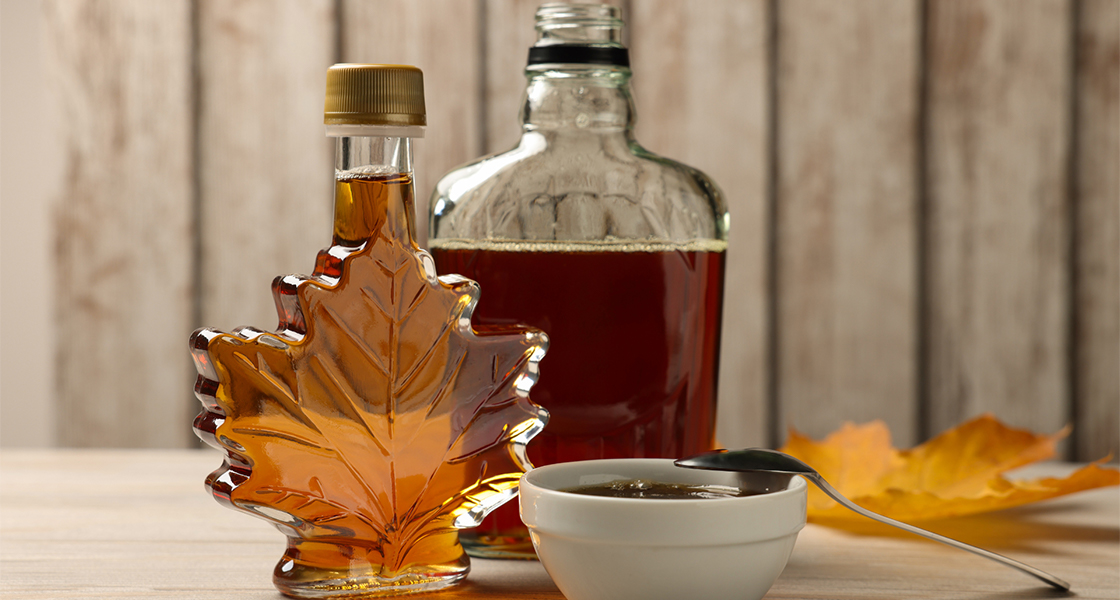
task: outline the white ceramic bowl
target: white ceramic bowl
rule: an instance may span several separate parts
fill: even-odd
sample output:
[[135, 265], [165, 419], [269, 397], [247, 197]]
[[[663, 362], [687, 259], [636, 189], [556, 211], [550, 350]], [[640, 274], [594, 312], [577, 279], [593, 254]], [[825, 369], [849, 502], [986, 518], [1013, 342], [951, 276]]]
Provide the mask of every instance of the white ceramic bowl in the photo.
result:
[[535, 468], [520, 478], [520, 511], [541, 562], [567, 600], [655, 600], [720, 599], [755, 600], [762, 598], [783, 570], [805, 521], [807, 484], [801, 477], [793, 477], [787, 489], [753, 496], [713, 499], [659, 499], [603, 497], [565, 492], [559, 490], [620, 480], [645, 479], [667, 483], [739, 485], [734, 473], [677, 468], [670, 459], [620, 459], [564, 463]]

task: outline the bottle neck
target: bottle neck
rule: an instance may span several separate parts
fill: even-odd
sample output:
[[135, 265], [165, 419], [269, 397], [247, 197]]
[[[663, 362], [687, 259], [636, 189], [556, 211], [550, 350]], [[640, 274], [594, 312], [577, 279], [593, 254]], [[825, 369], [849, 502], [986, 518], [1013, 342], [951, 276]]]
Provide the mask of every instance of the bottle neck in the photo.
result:
[[629, 85], [630, 70], [624, 67], [595, 65], [544, 65], [527, 69], [528, 85], [521, 116], [523, 131], [579, 136], [590, 135], [623, 135], [631, 138], [636, 118], [634, 104]]
[[375, 136], [348, 136], [336, 138], [335, 172], [336, 176], [334, 215], [334, 245], [355, 248], [378, 237], [415, 240], [415, 224], [411, 139], [407, 137]]
[[337, 178], [370, 175], [380, 175], [396, 173], [412, 173], [412, 149], [410, 137], [371, 135], [336, 136], [335, 170]]

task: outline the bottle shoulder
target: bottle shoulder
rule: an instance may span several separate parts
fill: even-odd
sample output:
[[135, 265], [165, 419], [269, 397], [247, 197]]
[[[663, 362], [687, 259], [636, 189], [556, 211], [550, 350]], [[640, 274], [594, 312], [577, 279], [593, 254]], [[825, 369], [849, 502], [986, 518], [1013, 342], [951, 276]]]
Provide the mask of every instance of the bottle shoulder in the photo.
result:
[[722, 189], [718, 185], [712, 178], [700, 169], [671, 158], [656, 154], [635, 143], [632, 149], [633, 154], [644, 160], [660, 164], [665, 170], [676, 173], [680, 177], [687, 180], [702, 190], [702, 195], [712, 197], [722, 211], [726, 212], [726, 204]]
[[700, 239], [726, 240], [726, 207], [720, 188], [700, 170], [646, 150], [631, 139], [588, 136], [557, 139], [527, 133], [515, 149], [487, 156], [450, 171], [437, 184], [432, 196], [431, 239], [589, 240], [610, 238], [673, 241]]

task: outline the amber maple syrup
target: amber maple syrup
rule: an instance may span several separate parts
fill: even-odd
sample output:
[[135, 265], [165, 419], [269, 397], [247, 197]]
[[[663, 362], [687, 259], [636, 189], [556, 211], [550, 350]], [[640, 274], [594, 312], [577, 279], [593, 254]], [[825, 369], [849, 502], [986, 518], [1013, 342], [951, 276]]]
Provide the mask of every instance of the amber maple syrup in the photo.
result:
[[[311, 279], [279, 278], [273, 288], [282, 320], [277, 334], [228, 335], [202, 329], [192, 339], [201, 374], [197, 391], [206, 408], [194, 423], [202, 439], [227, 452], [229, 465], [213, 473], [207, 482], [217, 499], [270, 520], [289, 536], [288, 547], [273, 576], [278, 589], [297, 597], [394, 594], [435, 589], [464, 577], [469, 564], [457, 535], [468, 512], [482, 504], [511, 496], [523, 468], [507, 447], [511, 434], [508, 419], [487, 420], [490, 413], [480, 409], [479, 415], [441, 400], [467, 373], [464, 356], [452, 342], [444, 351], [445, 330], [463, 317], [464, 296], [435, 285], [413, 240], [411, 174], [352, 177], [337, 180], [334, 245], [321, 252]], [[475, 326], [466, 343], [524, 343], [527, 353], [534, 351], [521, 328]], [[540, 427], [535, 408], [527, 399], [505, 391], [509, 397], [493, 410], [522, 409], [524, 419], [512, 428]], [[524, 356], [486, 358], [484, 373], [514, 372], [526, 361]], [[407, 301], [394, 303], [383, 319], [369, 317], [372, 304], [392, 295]], [[224, 379], [225, 390], [218, 388], [215, 367], [245, 370]], [[231, 402], [228, 394], [260, 398], [252, 402]], [[407, 310], [426, 311], [411, 321]], [[468, 395], [479, 383], [467, 380]]]
[[[529, 444], [528, 455], [535, 466], [571, 461], [613, 458], [675, 458], [710, 450], [714, 445], [716, 399], [724, 261], [724, 242], [590, 244], [550, 242], [464, 242], [436, 239], [431, 250], [439, 273], [459, 273], [479, 282], [483, 293], [473, 321], [482, 324], [524, 324], [544, 330], [552, 342], [532, 399], [550, 412], [549, 426]], [[496, 509], [478, 528], [462, 534], [484, 556], [486, 547], [522, 548], [530, 557], [532, 550], [515, 504]]]

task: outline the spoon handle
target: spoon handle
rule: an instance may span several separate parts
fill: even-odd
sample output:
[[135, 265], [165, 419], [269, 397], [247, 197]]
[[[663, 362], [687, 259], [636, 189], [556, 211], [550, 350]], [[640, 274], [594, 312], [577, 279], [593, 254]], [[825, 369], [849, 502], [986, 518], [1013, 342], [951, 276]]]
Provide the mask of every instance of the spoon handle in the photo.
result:
[[904, 530], [975, 554], [1014, 568], [1039, 579], [1059, 590], [1067, 591], [1071, 588], [1069, 583], [1057, 577], [1036, 568], [999, 554], [980, 548], [886, 517], [863, 508], [852, 502], [842, 495], [825, 481], [819, 474], [803, 474], [820, 488], [825, 494], [846, 507], [860, 514], [872, 519]]

